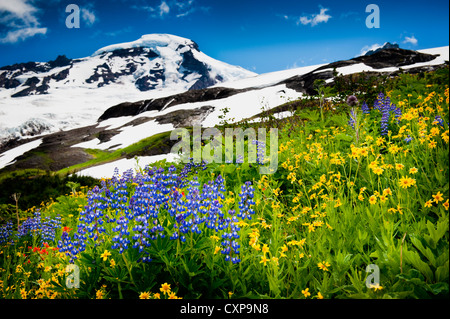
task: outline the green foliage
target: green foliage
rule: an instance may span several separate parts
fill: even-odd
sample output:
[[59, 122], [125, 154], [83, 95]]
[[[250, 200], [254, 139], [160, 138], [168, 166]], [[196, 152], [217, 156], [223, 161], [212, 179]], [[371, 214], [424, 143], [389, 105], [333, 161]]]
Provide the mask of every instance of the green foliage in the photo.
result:
[[[20, 193], [21, 195], [18, 202], [20, 210], [26, 210], [34, 206], [37, 207], [53, 198], [67, 194], [73, 189], [66, 184], [70, 182], [77, 183], [80, 185], [91, 187], [99, 183], [96, 179], [89, 177], [75, 175], [63, 177], [47, 172], [38, 175], [34, 172], [25, 171], [21, 174], [20, 172], [16, 172], [0, 180], [0, 205], [16, 204], [15, 203], [10, 196], [14, 193]], [[0, 216], [3, 215], [4, 210], [0, 208]], [[7, 211], [7, 207], [3, 207]]]
[[[68, 257], [53, 249], [64, 232], [72, 236], [82, 223], [79, 213], [88, 205], [86, 181], [71, 179], [60, 180], [62, 189], [72, 194], [54, 196], [55, 200], [40, 206], [41, 218], [60, 216], [62, 223], [49, 247], [41, 246], [37, 237], [29, 236], [12, 245], [2, 244], [0, 258], [0, 294], [1, 298], [42, 297], [75, 298], [137, 298], [144, 293], [153, 298], [159, 293], [161, 298], [180, 296], [187, 298], [386, 298], [449, 298], [449, 233], [448, 194], [449, 188], [448, 97], [448, 67], [432, 73], [413, 75], [402, 74], [395, 78], [373, 78], [367, 74], [338, 80], [334, 99], [328, 101], [324, 96], [331, 92], [322, 92], [322, 99], [312, 98], [287, 103], [283, 106], [296, 112], [292, 118], [269, 122], [280, 128], [278, 170], [273, 175], [259, 175], [259, 166], [244, 159], [244, 163], [211, 164], [192, 170], [185, 179], [196, 178], [201, 186], [221, 175], [226, 182], [221, 211], [224, 218], [231, 216], [230, 210], [240, 211], [239, 196], [243, 183], [250, 181], [254, 188], [254, 217], [239, 223], [240, 263], [230, 263], [220, 252], [221, 239], [213, 230], [203, 227], [201, 233], [187, 232], [185, 242], [158, 235], [143, 252], [136, 248], [128, 248], [122, 253], [112, 247], [114, 222], [104, 224], [106, 229], [97, 240], [89, 239], [84, 250], [75, 262], [80, 272], [80, 287], [71, 289], [66, 286]], [[359, 90], [366, 90], [357, 98], [369, 101], [381, 91], [390, 94], [392, 101], [401, 107], [404, 116], [399, 123], [390, 123], [390, 135], [380, 136], [378, 113], [360, 114], [361, 124], [358, 138], [348, 123], [348, 112], [341, 99]], [[175, 219], [162, 204], [158, 217], [149, 221], [162, 226], [169, 233], [175, 230]], [[376, 264], [380, 271], [379, 286], [366, 286], [366, 266]], [[123, 205], [127, 208], [139, 184], [129, 182], [123, 187], [127, 191]], [[118, 210], [108, 208], [103, 211], [110, 219], [124, 217], [126, 209]], [[4, 204], [5, 212], [14, 220], [15, 206]], [[130, 219], [129, 238], [136, 234], [136, 220]], [[145, 251], [153, 259], [148, 264], [140, 261]], [[92, 151], [99, 160], [112, 154]], [[176, 191], [183, 195], [190, 193], [187, 185]], [[444, 120], [442, 126], [433, 120], [437, 114]], [[141, 150], [146, 143], [133, 146], [133, 150]], [[29, 190], [13, 189], [24, 196]], [[168, 168], [172, 163], [160, 162], [161, 167]], [[184, 163], [176, 163], [179, 173]], [[404, 141], [407, 136], [413, 137], [409, 142]]]

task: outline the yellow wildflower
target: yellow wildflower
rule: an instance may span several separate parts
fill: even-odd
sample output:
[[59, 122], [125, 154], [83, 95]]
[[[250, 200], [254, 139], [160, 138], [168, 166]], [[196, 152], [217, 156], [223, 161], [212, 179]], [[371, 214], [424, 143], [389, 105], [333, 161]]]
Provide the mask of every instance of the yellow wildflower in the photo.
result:
[[441, 205], [443, 205], [445, 210], [448, 210], [449, 208], [449, 199], [448, 199]]
[[268, 260], [269, 262], [269, 260], [265, 255], [261, 257], [261, 259], [260, 263], [263, 263], [265, 267]]
[[305, 298], [311, 295], [309, 291], [309, 288], [305, 288], [307, 289], [302, 290], [302, 294], [303, 294]]
[[165, 294], [169, 292], [170, 292], [171, 289], [170, 284], [165, 283], [161, 285], [160, 291], [164, 293]]
[[327, 268], [331, 265], [328, 262], [324, 261], [320, 262], [319, 261], [318, 266], [319, 268], [324, 271], [328, 271], [329, 269]]
[[424, 207], [432, 207], [433, 205], [432, 206], [433, 201], [431, 200], [429, 200], [425, 202]]
[[150, 299], [150, 293], [148, 292], [143, 292], [139, 295], [139, 299]]
[[107, 250], [105, 250], [101, 255], [100, 257], [103, 258], [103, 261], [106, 261], [109, 256], [111, 256], [111, 253]]

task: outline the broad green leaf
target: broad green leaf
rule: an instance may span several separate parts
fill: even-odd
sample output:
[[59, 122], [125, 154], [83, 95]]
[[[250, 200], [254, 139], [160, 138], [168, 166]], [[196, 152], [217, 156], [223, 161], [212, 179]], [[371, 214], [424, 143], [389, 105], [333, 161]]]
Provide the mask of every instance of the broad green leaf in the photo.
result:
[[434, 255], [432, 251], [428, 247], [424, 247], [422, 243], [418, 238], [414, 236], [410, 236], [411, 241], [416, 248], [431, 262], [431, 264], [435, 266], [436, 264], [436, 260]]
[[447, 261], [443, 266], [439, 266], [436, 270], [435, 272], [436, 280], [437, 282], [441, 282], [445, 281], [448, 282], [449, 278], [449, 262], [447, 259]]
[[[436, 246], [439, 240], [445, 235], [448, 230], [448, 219], [443, 221], [439, 221], [436, 226], [436, 229], [435, 226], [429, 221], [428, 220], [426, 226], [430, 235], [430, 236], [426, 235], [424, 236], [428, 243], [433, 249], [437, 247]], [[431, 238], [432, 240], [429, 239]]]
[[427, 279], [427, 280], [432, 281], [434, 276], [433, 277], [433, 273], [430, 268], [429, 265], [422, 261], [419, 255], [416, 251], [410, 251], [405, 249], [403, 253], [404, 253], [405, 260], [411, 264], [424, 275]]

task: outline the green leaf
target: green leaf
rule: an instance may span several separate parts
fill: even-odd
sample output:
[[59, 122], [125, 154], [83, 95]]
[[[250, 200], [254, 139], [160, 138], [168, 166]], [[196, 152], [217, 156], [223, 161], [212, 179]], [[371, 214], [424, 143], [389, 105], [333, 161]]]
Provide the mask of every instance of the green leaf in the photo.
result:
[[436, 260], [434, 255], [430, 248], [426, 247], [424, 247], [422, 243], [418, 238], [414, 236], [410, 236], [411, 241], [416, 248], [431, 262], [431, 264], [435, 266], [436, 264]]
[[409, 251], [405, 249], [404, 254], [405, 260], [411, 264], [424, 275], [427, 279], [427, 280], [432, 281], [434, 276], [433, 277], [433, 273], [430, 268], [429, 265], [422, 261], [419, 255], [416, 251]]
[[424, 237], [427, 241], [430, 246], [434, 249], [436, 246], [439, 240], [447, 233], [448, 229], [448, 217], [446, 220], [440, 221], [437, 222], [436, 229], [434, 226], [429, 220], [426, 225], [430, 235], [425, 235]]
[[199, 239], [198, 239], [195, 243], [193, 247], [194, 249], [201, 250], [207, 249], [211, 247], [211, 239], [207, 237], [203, 237]]
[[267, 278], [268, 278], [270, 290], [277, 296], [281, 293], [280, 292], [279, 286], [276, 280], [270, 275], [268, 275]]
[[232, 174], [236, 169], [235, 165], [231, 164], [229, 164], [225, 166], [224, 173], [227, 174]]
[[353, 138], [352, 136], [341, 133], [337, 134], [335, 138], [339, 141], [345, 141], [350, 142], [354, 139]]
[[439, 266], [436, 270], [435, 273], [437, 283], [438, 282], [444, 282], [444, 281], [448, 282], [449, 278], [449, 262], [447, 259], [447, 261], [443, 266]]
[[442, 294], [443, 296], [447, 296], [448, 299], [449, 291], [449, 286], [448, 282], [440, 282], [435, 284], [430, 285], [430, 289], [431, 291], [434, 295], [438, 295]]

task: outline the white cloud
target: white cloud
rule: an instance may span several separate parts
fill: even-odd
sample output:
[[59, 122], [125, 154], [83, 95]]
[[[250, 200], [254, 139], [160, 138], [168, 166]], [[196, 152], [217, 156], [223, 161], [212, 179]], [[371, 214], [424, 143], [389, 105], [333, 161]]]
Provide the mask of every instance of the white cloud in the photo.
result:
[[33, 1], [29, 0], [0, 0], [0, 27], [6, 30], [6, 34], [0, 34], [0, 43], [13, 43], [24, 40], [39, 34], [46, 34], [47, 28], [39, 26], [41, 25], [36, 15], [39, 13], [39, 9], [33, 5]]
[[9, 0], [0, 0], [0, 12], [4, 12], [7, 14], [3, 18], [4, 21], [20, 20], [24, 24], [29, 25], [38, 23], [37, 19], [35, 16], [38, 10], [37, 8], [28, 3], [28, 0], [17, 0], [13, 1]]
[[404, 39], [403, 43], [409, 43], [413, 45], [417, 45], [418, 44], [418, 40], [413, 36], [411, 37], [405, 36], [405, 41]]
[[170, 7], [168, 5], [165, 1], [162, 1], [162, 2], [158, 8], [159, 8], [159, 14], [161, 17], [166, 14], [169, 14], [170, 10]]
[[384, 45], [381, 45], [377, 43], [375, 44], [370, 45], [372, 46], [367, 45], [362, 48], [360, 52], [360, 55], [364, 55], [368, 52], [374, 50], [375, 50], [383, 46]]
[[194, 4], [194, 0], [164, 0], [157, 6], [141, 6], [133, 5], [132, 8], [134, 9], [147, 11], [151, 13], [150, 16], [153, 18], [164, 18], [173, 15], [177, 18], [185, 17], [195, 12], [199, 11], [208, 12], [210, 8], [202, 6], [197, 6]]
[[15, 43], [19, 41], [22, 41], [26, 39], [34, 36], [38, 34], [42, 34], [45, 35], [47, 31], [47, 28], [28, 27], [30, 28], [24, 28], [11, 31], [8, 32], [4, 37], [0, 38], [0, 43]]
[[84, 8], [82, 8], [81, 11], [81, 17], [87, 26], [92, 26], [95, 22], [97, 19], [95, 13], [91, 10]]
[[331, 16], [325, 13], [330, 9], [324, 8], [320, 8], [320, 13], [318, 14], [314, 14], [307, 16], [301, 16], [298, 20], [297, 24], [301, 24], [306, 25], [311, 24], [309, 25], [314, 26], [320, 23], [326, 23], [333, 16]]

